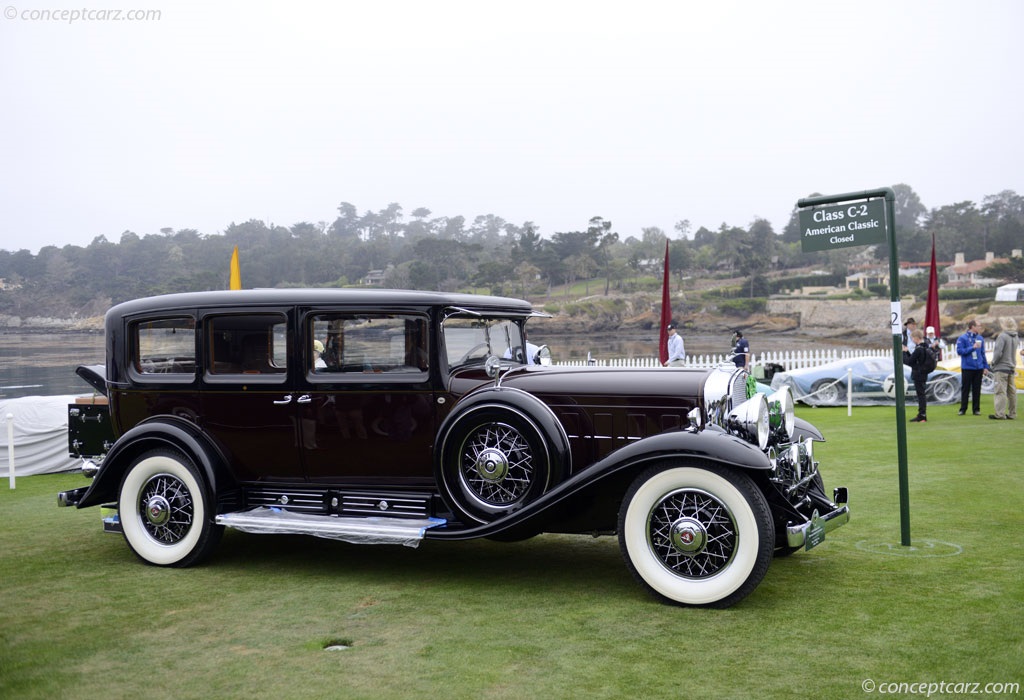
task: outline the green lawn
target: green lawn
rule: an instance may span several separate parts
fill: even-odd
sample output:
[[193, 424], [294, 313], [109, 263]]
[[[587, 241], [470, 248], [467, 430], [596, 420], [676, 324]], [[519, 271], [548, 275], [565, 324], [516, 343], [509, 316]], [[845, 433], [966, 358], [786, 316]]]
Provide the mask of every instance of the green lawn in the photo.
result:
[[[670, 607], [653, 601], [628, 575], [614, 538], [543, 536], [522, 543], [425, 543], [419, 548], [361, 546], [309, 538], [254, 536], [229, 531], [209, 564], [184, 571], [159, 569], [139, 564], [118, 535], [102, 534], [98, 509], [57, 509], [55, 492], [86, 483], [79, 474], [23, 477], [13, 492], [0, 485], [0, 698], [663, 698], [867, 698], [862, 683], [1024, 682], [1024, 423], [956, 415], [956, 406], [932, 407], [927, 425], [908, 425], [912, 548], [901, 547], [894, 408], [797, 409], [822, 429], [829, 441], [818, 448], [827, 486], [848, 485], [853, 519], [816, 549], [774, 561], [762, 585], [739, 605], [724, 611]], [[346, 650], [323, 650], [331, 642], [351, 647]], [[991, 412], [991, 397], [984, 397], [983, 414]]]

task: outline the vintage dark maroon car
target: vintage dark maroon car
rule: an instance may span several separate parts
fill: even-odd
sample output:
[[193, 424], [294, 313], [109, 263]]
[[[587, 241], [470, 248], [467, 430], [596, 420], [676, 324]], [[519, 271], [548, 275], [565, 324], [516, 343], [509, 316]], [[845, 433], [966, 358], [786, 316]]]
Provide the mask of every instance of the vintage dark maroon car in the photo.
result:
[[183, 567], [209, 556], [226, 526], [254, 534], [301, 533], [361, 543], [403, 543], [480, 538], [515, 541], [543, 533], [617, 534], [623, 557], [636, 578], [659, 598], [672, 603], [726, 607], [748, 595], [764, 576], [774, 555], [812, 547], [849, 518], [845, 488], [826, 496], [811, 445], [823, 437], [812, 425], [796, 418], [788, 389], [766, 397], [743, 369], [648, 369], [538, 366], [524, 327], [537, 314], [528, 302], [509, 298], [393, 290], [252, 290], [179, 294], [135, 300], [115, 306], [106, 315], [106, 366], [78, 369], [107, 399], [107, 407], [71, 407], [71, 451], [83, 457], [91, 485], [59, 494], [61, 506], [106, 506], [131, 549], [147, 564]]

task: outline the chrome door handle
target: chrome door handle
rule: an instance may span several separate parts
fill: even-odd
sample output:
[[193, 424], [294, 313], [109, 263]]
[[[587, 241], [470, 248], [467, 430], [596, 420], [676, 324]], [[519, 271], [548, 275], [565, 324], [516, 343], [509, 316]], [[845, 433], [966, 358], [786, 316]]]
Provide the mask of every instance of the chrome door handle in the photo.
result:
[[273, 405], [286, 405], [291, 402], [293, 397], [291, 394], [285, 396], [282, 400], [278, 401], [273, 401]]

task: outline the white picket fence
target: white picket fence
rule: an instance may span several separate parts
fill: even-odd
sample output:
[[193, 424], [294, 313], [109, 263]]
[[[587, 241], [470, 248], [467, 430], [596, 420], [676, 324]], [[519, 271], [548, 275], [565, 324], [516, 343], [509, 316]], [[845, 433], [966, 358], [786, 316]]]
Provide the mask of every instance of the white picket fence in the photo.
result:
[[[837, 360], [868, 358], [892, 358], [892, 349], [844, 349], [828, 348], [792, 351], [753, 353], [753, 365], [777, 364], [789, 370], [820, 366]], [[618, 368], [637, 368], [660, 367], [660, 361], [655, 357], [643, 357], [600, 359], [587, 357], [588, 359], [563, 361], [552, 363], [557, 366], [571, 367], [576, 366], [594, 366]], [[685, 366], [693, 368], [709, 368], [732, 362], [729, 354], [687, 356]], [[943, 359], [956, 359], [955, 347], [951, 344], [944, 350]], [[986, 341], [986, 350], [991, 351], [994, 343]]]
[[[891, 351], [873, 349], [853, 350], [839, 350], [834, 348], [793, 351], [753, 353], [753, 364], [778, 363], [788, 370], [818, 366], [842, 359], [854, 358], [891, 356]], [[618, 368], [636, 368], [659, 367], [661, 362], [655, 357], [624, 358], [573, 360], [553, 363], [558, 366], [594, 366]], [[686, 359], [685, 367], [696, 368], [706, 368], [715, 367], [725, 363], [732, 364], [731, 355], [723, 354], [709, 354], [707, 355], [689, 355]]]

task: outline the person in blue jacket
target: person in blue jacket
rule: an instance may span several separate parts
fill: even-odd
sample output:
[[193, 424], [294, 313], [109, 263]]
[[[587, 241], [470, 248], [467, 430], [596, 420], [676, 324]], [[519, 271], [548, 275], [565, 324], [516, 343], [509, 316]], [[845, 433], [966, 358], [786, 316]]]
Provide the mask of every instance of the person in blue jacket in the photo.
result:
[[732, 350], [732, 358], [736, 367], [749, 370], [751, 357], [749, 343], [743, 336], [741, 331], [735, 329], [733, 337], [734, 346]]
[[980, 397], [983, 376], [989, 372], [989, 366], [985, 351], [983, 338], [981, 333], [984, 329], [983, 325], [973, 318], [968, 323], [967, 331], [958, 338], [956, 345], [957, 352], [960, 357], [962, 381], [960, 408], [957, 415], [965, 415], [969, 398], [973, 399], [972, 403], [973, 415], [981, 415], [980, 408]]

